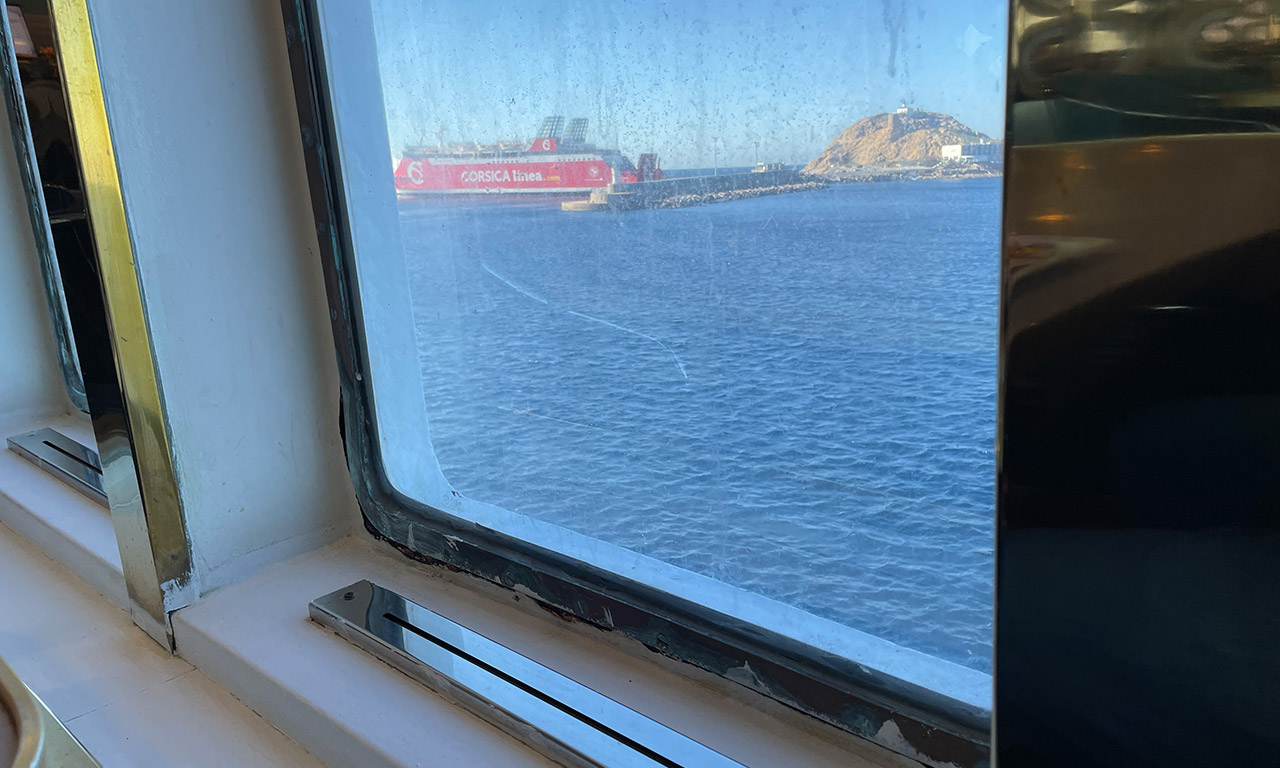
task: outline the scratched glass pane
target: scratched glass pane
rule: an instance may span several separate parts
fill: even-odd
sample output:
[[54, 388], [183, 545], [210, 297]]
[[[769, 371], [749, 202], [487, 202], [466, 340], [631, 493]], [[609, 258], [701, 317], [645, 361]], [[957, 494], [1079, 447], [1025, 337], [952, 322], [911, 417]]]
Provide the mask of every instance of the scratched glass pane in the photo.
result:
[[376, 30], [391, 152], [388, 181], [396, 186], [430, 430], [429, 444], [454, 492], [570, 529], [984, 672], [990, 669], [998, 242], [1002, 158], [1005, 9], [996, 0], [683, 3], [641, 2], [594, 4], [380, 0]]

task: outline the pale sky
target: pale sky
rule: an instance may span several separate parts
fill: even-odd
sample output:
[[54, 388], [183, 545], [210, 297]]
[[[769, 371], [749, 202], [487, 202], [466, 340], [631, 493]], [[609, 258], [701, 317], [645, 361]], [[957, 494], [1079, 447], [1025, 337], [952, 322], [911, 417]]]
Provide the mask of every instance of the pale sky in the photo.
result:
[[579, 2], [572, 0], [374, 0], [381, 68], [393, 156], [408, 144], [450, 141], [532, 137], [545, 114], [589, 118], [588, 139], [603, 147], [616, 147], [633, 160], [641, 152], [656, 151], [667, 168], [710, 167], [714, 153], [722, 166], [751, 165], [758, 145], [759, 160], [802, 163], [818, 155], [839, 132], [862, 117], [894, 109], [901, 103], [953, 115], [969, 126], [997, 138], [1003, 131], [1007, 3], [1002, 0], [822, 0], [783, 3], [775, 0]]

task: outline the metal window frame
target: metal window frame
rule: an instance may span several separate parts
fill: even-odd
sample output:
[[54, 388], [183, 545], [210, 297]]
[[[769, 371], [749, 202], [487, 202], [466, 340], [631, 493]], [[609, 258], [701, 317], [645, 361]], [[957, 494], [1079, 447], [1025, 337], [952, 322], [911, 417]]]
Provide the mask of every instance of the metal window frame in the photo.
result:
[[73, 406], [85, 413], [89, 413], [89, 407], [59, 267], [32, 138], [9, 20], [6, 12], [0, 19], [0, 76], [13, 144], [22, 178], [27, 207], [39, 260], [49, 315], [56, 342], [59, 366], [65, 391]]
[[168, 424], [117, 163], [87, 0], [47, 0], [92, 243], [84, 268], [72, 272], [84, 293], [102, 302], [70, 317], [83, 344], [79, 351], [85, 378], [85, 388], [129, 600], [130, 614], [135, 623], [166, 649], [174, 649], [171, 614], [194, 599], [193, 569], [185, 516], [180, 499]]
[[978, 767], [989, 764], [989, 709], [957, 699], [854, 658], [841, 657], [778, 632], [589, 562], [465, 519], [404, 495], [389, 482], [383, 461], [354, 254], [352, 216], [345, 198], [343, 154], [337, 140], [332, 87], [319, 17], [321, 0], [281, 0], [308, 181], [339, 368], [343, 434], [350, 471], [367, 530], [415, 560], [460, 571], [533, 596], [542, 607], [565, 618], [619, 633], [649, 650], [728, 678], [752, 690], [848, 732], [929, 765]]

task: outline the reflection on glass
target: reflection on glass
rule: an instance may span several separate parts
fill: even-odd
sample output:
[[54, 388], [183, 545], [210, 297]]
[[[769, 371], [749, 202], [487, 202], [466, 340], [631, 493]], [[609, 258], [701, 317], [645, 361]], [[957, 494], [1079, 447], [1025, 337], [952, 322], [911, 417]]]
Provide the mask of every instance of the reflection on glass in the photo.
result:
[[433, 449], [457, 493], [578, 531], [976, 669], [989, 670], [997, 279], [1003, 84], [1004, 3], [976, 0], [933, 6], [902, 2], [741, 3], [729, 8], [643, 2], [588, 6], [533, 4], [516, 12], [498, 3], [375, 2], [382, 85], [391, 143], [387, 182], [397, 188]]
[[1276, 460], [1280, 453], [1280, 364], [1273, 352], [1280, 343], [1280, 208], [1280, 3], [1275, 0], [1203, 0], [1163, 3], [1017, 1], [1013, 4], [1009, 163], [1002, 338], [1000, 521], [995, 759], [1001, 767], [1272, 765], [1280, 749], [1277, 635], [1280, 587]]
[[77, 262], [87, 233], [75, 156], [71, 146], [70, 124], [62, 91], [48, 10], [46, 3], [34, 0], [21, 7], [9, 4], [4, 21], [6, 28], [0, 54], [11, 135], [27, 195], [27, 206], [42, 272], [65, 390], [74, 407], [88, 413], [85, 381], [72, 328], [72, 318], [83, 313], [86, 301], [74, 280], [64, 278], [64, 271]]

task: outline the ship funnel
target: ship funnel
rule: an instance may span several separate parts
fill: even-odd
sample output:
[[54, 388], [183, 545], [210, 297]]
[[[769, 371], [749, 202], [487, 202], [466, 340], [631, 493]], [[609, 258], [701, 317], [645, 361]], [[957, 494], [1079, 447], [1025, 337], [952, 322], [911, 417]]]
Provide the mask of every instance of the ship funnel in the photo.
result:
[[563, 140], [567, 143], [585, 143], [588, 124], [588, 118], [577, 117], [570, 120]]
[[562, 116], [549, 116], [544, 118], [541, 126], [536, 136], [539, 139], [554, 138], [559, 139], [565, 124], [565, 118]]

